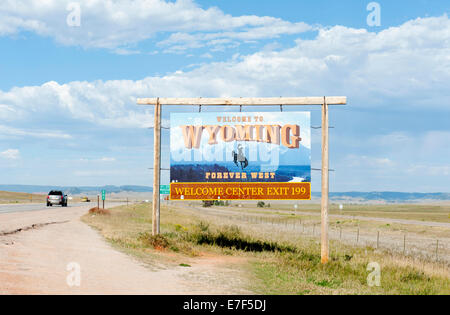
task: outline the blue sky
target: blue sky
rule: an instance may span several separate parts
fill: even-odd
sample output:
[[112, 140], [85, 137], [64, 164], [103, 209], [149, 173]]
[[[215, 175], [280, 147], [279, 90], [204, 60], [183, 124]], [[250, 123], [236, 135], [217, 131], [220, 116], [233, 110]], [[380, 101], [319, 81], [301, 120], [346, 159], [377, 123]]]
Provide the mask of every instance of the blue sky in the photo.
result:
[[[52, 184], [56, 185], [151, 184], [153, 175], [147, 168], [152, 165], [152, 109], [135, 105], [136, 97], [169, 96], [293, 96], [346, 95], [349, 100], [348, 106], [331, 109], [331, 163], [336, 172], [332, 174], [331, 191], [370, 191], [377, 190], [449, 192], [450, 172], [449, 82], [450, 76], [450, 5], [448, 1], [377, 1], [381, 10], [381, 26], [368, 26], [367, 21], [369, 1], [291, 1], [245, 0], [171, 1], [149, 0], [92, 2], [86, 1], [55, 1], [21, 0], [0, 5], [0, 184]], [[312, 166], [320, 167], [320, 131], [312, 131]], [[66, 7], [71, 2], [80, 4], [80, 27], [66, 22], [68, 16], [77, 12]], [[288, 110], [312, 110], [312, 126], [320, 125], [320, 110], [296, 107]], [[164, 123], [168, 125], [169, 112], [197, 111], [196, 107], [164, 110]], [[163, 130], [163, 154], [169, 154], [169, 133]], [[313, 174], [313, 191], [320, 188], [320, 174]]]

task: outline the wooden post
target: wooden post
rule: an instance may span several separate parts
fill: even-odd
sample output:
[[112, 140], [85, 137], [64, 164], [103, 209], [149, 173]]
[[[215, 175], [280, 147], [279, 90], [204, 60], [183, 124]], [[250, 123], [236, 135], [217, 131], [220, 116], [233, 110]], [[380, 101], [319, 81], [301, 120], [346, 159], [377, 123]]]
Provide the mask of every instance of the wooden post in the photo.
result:
[[329, 146], [328, 148], [329, 141], [328, 136], [329, 132], [328, 105], [325, 96], [323, 100], [322, 111], [322, 179], [321, 202], [321, 263], [326, 264], [329, 259], [328, 236], [328, 210], [329, 202], [328, 198], [329, 194]]
[[153, 186], [153, 202], [152, 225], [152, 234], [157, 236], [160, 232], [160, 170], [161, 148], [161, 105], [158, 98], [155, 105], [154, 118], [154, 165], [153, 169], [154, 173]]

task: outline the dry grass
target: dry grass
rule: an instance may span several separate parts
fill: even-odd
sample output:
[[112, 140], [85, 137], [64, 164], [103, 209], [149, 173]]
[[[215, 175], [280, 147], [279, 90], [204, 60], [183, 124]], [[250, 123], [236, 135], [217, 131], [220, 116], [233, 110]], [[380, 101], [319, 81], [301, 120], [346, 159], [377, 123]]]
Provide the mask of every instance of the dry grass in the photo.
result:
[[45, 203], [46, 201], [46, 195], [34, 194], [26, 193], [14, 192], [0, 191], [0, 204], [22, 203]]
[[[333, 215], [339, 215], [358, 216], [382, 218], [401, 219], [409, 220], [426, 221], [450, 223], [450, 205], [420, 204], [389, 204], [377, 205], [355, 204], [344, 204], [344, 209], [341, 211], [338, 204], [330, 204], [330, 209], [329, 213]], [[289, 204], [285, 203], [272, 203], [270, 208], [258, 208], [256, 203], [242, 203], [242, 209], [256, 213], [274, 213], [279, 214], [294, 213], [301, 214], [301, 212], [310, 212], [320, 214], [320, 204], [299, 204], [295, 210], [294, 203]], [[238, 204], [234, 203], [235, 207]]]
[[[371, 218], [365, 219], [355, 219], [353, 217], [343, 218], [330, 217], [329, 221], [330, 225], [329, 233], [330, 239], [338, 240], [351, 245], [376, 247], [379, 232], [379, 247], [400, 253], [415, 256], [419, 255], [430, 258], [436, 258], [436, 247], [439, 242], [438, 256], [440, 260], [450, 262], [450, 228], [442, 226], [432, 226], [420, 225], [420, 222], [409, 224], [393, 223], [390, 219], [382, 218], [386, 222], [375, 221]], [[227, 207], [221, 207], [201, 208], [199, 204], [192, 203], [191, 207], [204, 214], [209, 214], [242, 226], [255, 225], [266, 230], [270, 233], [281, 229], [287, 237], [298, 235], [319, 237], [320, 229], [320, 213], [295, 211], [280, 210], [278, 205], [272, 203], [271, 208], [260, 209], [249, 207], [257, 204], [251, 203], [244, 204], [240, 207], [233, 206]], [[173, 207], [186, 208], [186, 204], [180, 203], [173, 203]], [[301, 206], [309, 207], [317, 207], [319, 206], [306, 204]], [[406, 246], [404, 251], [403, 244], [406, 235]]]
[[[209, 252], [216, 255], [245, 257], [253, 274], [249, 285], [252, 292], [264, 294], [450, 294], [450, 280], [448, 266], [437, 263], [375, 250], [369, 247], [357, 248], [337, 242], [331, 241], [331, 262], [325, 266], [320, 263], [320, 247], [316, 240], [308, 237], [264, 229], [259, 226], [251, 224], [233, 225], [232, 221], [194, 209], [167, 206], [163, 206], [161, 212], [161, 226], [162, 236], [157, 239], [152, 237], [147, 232], [151, 230], [151, 204], [143, 204], [127, 208], [123, 207], [114, 208], [110, 216], [99, 216], [85, 215], [83, 220], [99, 230], [109, 241], [120, 249], [152, 265], [157, 265], [162, 262], [179, 265], [186, 258]], [[370, 287], [367, 283], [367, 265], [371, 262], [377, 262], [381, 267], [381, 287]]]

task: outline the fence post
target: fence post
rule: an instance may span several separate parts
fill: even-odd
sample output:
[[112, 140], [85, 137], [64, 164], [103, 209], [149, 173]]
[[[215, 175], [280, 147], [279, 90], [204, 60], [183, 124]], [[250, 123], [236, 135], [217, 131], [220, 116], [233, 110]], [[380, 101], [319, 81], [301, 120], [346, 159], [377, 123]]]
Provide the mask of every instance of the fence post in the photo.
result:
[[340, 227], [340, 240], [342, 240], [342, 227]]
[[379, 246], [379, 239], [380, 233], [381, 232], [377, 231], [377, 247], [376, 247], [378, 250]]
[[359, 236], [360, 230], [358, 226], [357, 235], [357, 240], [356, 242], [358, 245], [359, 241]]
[[404, 234], [403, 250], [403, 252], [404, 256], [406, 252], [406, 234]]
[[438, 252], [439, 244], [439, 240], [437, 240], [436, 243], [436, 261], [438, 261]]

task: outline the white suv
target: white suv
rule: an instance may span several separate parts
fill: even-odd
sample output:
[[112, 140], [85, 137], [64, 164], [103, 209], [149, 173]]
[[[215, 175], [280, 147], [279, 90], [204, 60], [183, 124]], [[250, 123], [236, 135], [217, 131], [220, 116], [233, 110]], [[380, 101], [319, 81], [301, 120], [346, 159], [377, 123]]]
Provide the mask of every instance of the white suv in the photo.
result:
[[47, 206], [60, 205], [63, 207], [67, 207], [67, 199], [68, 201], [67, 195], [64, 195], [63, 192], [59, 191], [52, 191], [54, 190], [50, 191], [47, 197]]

